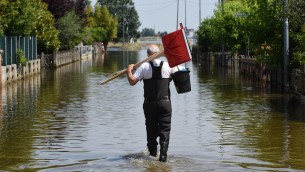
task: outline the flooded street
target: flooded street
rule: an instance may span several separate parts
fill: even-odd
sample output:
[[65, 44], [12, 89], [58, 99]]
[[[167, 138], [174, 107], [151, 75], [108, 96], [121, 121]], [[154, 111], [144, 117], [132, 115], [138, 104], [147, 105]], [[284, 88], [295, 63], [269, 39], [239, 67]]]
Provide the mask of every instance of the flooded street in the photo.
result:
[[107, 57], [100, 56], [61, 67], [53, 71], [45, 71], [38, 75], [26, 78], [22, 81], [11, 83], [1, 88], [0, 137], [0, 171], [50, 171], [54, 172], [63, 171], [143, 171], [147, 172], [162, 171], [298, 171], [305, 171], [305, 101], [302, 97], [271, 92], [267, 87], [239, 75], [238, 69], [222, 70], [211, 65], [190, 63], [192, 92], [184, 94], [178, 94], [171, 82], [172, 104], [173, 111], [172, 120], [172, 126], [167, 163], [162, 163], [149, 156], [146, 147], [146, 136], [145, 123], [142, 106], [143, 100], [143, 82], [131, 87], [125, 75], [102, 86], [98, 83], [108, 78], [110, 74], [123, 69], [130, 63], [135, 63], [146, 57], [146, 50], [137, 52], [109, 51]]

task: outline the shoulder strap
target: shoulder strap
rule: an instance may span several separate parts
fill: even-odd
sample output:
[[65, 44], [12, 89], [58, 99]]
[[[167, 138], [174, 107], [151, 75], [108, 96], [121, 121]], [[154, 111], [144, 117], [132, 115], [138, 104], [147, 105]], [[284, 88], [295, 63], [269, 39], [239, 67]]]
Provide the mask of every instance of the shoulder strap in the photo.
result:
[[[149, 62], [151, 66], [152, 67], [156, 67], [154, 66], [152, 61], [149, 61]], [[164, 61], [161, 61], [160, 64], [161, 68], [163, 65]]]
[[161, 68], [163, 66], [163, 62], [165, 61], [161, 61], [160, 66]]
[[154, 62], [150, 61], [149, 62], [152, 68], [153, 67], [154, 67], [153, 63]]

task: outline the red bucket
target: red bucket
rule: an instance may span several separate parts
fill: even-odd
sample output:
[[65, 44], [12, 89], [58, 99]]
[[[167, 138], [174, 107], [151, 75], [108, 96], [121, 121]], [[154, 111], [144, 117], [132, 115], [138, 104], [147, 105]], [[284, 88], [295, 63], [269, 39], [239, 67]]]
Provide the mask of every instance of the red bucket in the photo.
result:
[[184, 29], [182, 28], [178, 30], [162, 37], [162, 42], [164, 49], [164, 53], [166, 57], [170, 67], [174, 67], [181, 64], [191, 60], [191, 54], [189, 46], [186, 38]]

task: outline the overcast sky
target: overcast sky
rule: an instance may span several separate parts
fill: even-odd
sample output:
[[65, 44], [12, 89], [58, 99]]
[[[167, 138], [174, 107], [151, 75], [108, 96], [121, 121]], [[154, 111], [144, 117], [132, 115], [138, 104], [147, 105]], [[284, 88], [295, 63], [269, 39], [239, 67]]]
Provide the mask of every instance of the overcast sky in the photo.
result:
[[[142, 24], [139, 29], [140, 32], [144, 28], [150, 28], [155, 29], [156, 32], [160, 31], [162, 32], [166, 31], [171, 32], [176, 30], [177, 16], [177, 4], [178, 0], [133, 0], [134, 4], [139, 16], [140, 21]], [[199, 25], [199, 0], [179, 0], [179, 4], [178, 23], [182, 23], [185, 27], [185, 21], [187, 28], [197, 30]], [[213, 16], [213, 11], [216, 7], [218, 0], [201, 0], [201, 19]], [[96, 0], [91, 0], [93, 6], [96, 2]], [[185, 19], [185, 13], [186, 15], [186, 22]]]

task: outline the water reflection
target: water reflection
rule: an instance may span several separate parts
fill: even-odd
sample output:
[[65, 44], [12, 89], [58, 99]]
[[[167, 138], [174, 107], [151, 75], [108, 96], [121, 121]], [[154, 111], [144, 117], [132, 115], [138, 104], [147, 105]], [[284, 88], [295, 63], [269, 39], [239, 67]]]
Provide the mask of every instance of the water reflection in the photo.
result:
[[[232, 153], [242, 157], [247, 157], [257, 159], [267, 163], [248, 163], [242, 162], [242, 166], [249, 168], [253, 166], [257, 166], [269, 168], [289, 168], [304, 169], [304, 165], [301, 165], [300, 160], [305, 152], [303, 148], [305, 143], [304, 136], [302, 133], [304, 133], [304, 102], [300, 96], [292, 95], [283, 95], [274, 92], [267, 86], [256, 83], [242, 76], [230, 75], [220, 76], [221, 74], [213, 70], [205, 70], [208, 68], [202, 68], [201, 72], [203, 81], [210, 85], [217, 107], [213, 108], [218, 120], [218, 126], [221, 137], [219, 141], [224, 148], [239, 143], [238, 146], [241, 150], [234, 148]], [[224, 149], [222, 153], [226, 153]], [[222, 78], [220, 81], [218, 78]]]
[[173, 85], [171, 85], [173, 113], [172, 129], [168, 160], [168, 163], [161, 163], [147, 155], [145, 125], [142, 107], [143, 99], [143, 87], [141, 83], [133, 87], [129, 86], [125, 75], [103, 86], [98, 85], [101, 81], [107, 78], [110, 74], [123, 69], [130, 63], [135, 63], [145, 58], [147, 53], [143, 50], [138, 52], [109, 51], [105, 56], [99, 55], [83, 61], [67, 65], [52, 71], [45, 71], [40, 75], [34, 75], [25, 79], [21, 82], [14, 82], [1, 88], [0, 139], [0, 170], [5, 171], [150, 171], [290, 171], [305, 170], [305, 151], [304, 98], [294, 95], [283, 95], [272, 91], [268, 85], [263, 85], [243, 76], [239, 75], [238, 67], [222, 71], [213, 65], [192, 63], [188, 64], [191, 70], [192, 92], [185, 94], [177, 94]]
[[38, 95], [37, 92], [36, 87], [40, 81], [39, 78], [34, 78], [26, 81], [17, 85], [13, 83], [2, 87], [1, 92], [3, 96], [1, 96], [2, 100], [1, 125], [0, 123], [1, 128], [0, 135], [1, 133], [0, 142], [0, 155], [1, 159], [0, 163], [0, 167], [13, 166], [20, 164], [26, 164], [30, 162], [30, 157], [32, 152], [31, 147], [35, 140], [31, 137], [34, 132], [31, 131], [32, 128], [35, 128], [32, 119], [34, 118], [33, 113], [37, 112], [37, 99]]

